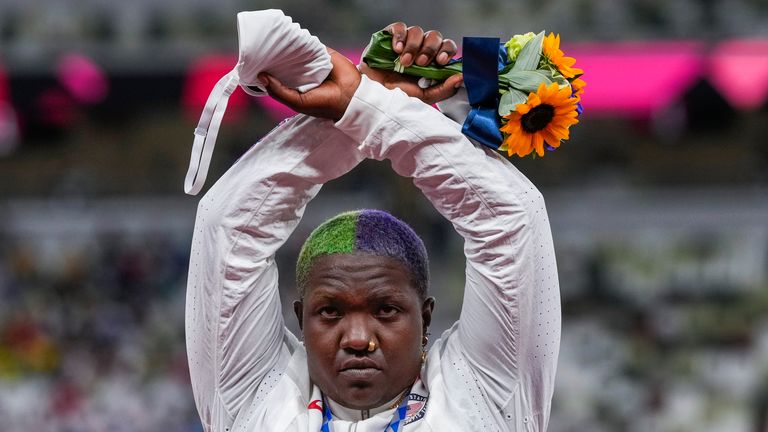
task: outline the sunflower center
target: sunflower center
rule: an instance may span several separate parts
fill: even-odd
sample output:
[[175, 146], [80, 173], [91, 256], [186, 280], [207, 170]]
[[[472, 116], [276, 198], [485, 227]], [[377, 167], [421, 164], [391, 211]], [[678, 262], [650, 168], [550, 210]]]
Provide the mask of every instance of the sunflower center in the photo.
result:
[[523, 130], [528, 133], [534, 133], [543, 129], [550, 123], [554, 116], [555, 110], [553, 106], [546, 104], [542, 104], [533, 108], [527, 113], [521, 117], [521, 125]]

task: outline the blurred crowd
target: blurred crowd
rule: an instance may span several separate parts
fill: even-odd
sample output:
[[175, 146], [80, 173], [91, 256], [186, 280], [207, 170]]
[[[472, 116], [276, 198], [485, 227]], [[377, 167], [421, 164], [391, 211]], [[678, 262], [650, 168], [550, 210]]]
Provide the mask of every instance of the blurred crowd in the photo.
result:
[[[196, 88], [204, 101], [214, 82], [233, 64], [236, 45], [235, 11], [280, 7], [331, 46], [362, 47], [372, 31], [398, 19], [441, 30], [450, 37], [481, 33], [498, 36], [540, 28], [557, 31], [569, 42], [641, 41], [646, 50], [640, 57], [627, 57], [627, 83], [620, 82], [607, 99], [631, 99], [620, 90], [663, 81], [654, 94], [643, 87], [635, 93], [655, 102], [649, 110], [629, 115], [612, 109], [589, 109], [568, 143], [545, 160], [515, 159], [514, 163], [544, 191], [553, 228], [563, 300], [563, 335], [550, 432], [768, 432], [768, 167], [768, 69], [765, 60], [768, 14], [765, 0], [499, 0], [422, 2], [341, 0], [261, 2], [239, 0], [139, 1], [119, 3], [102, 0], [0, 0], [0, 432], [201, 431], [189, 384], [184, 341], [184, 288], [196, 198], [182, 197], [181, 185], [200, 108], [187, 99], [197, 66], [202, 70]], [[321, 220], [341, 211], [363, 206], [383, 208], [408, 221], [424, 238], [431, 256], [432, 285], [438, 300], [432, 334], [438, 334], [457, 318], [462, 298], [463, 264], [459, 239], [407, 179], [396, 177], [385, 163], [366, 162], [350, 174], [326, 186], [278, 257], [285, 305], [291, 305], [293, 260], [303, 239]], [[212, 163], [209, 184], [279, 120], [262, 104], [237, 93], [231, 98]], [[692, 74], [674, 86], [676, 62], [661, 64], [636, 77], [638, 62], [658, 47], [687, 46], [695, 43]], [[729, 48], [723, 81], [738, 85], [755, 103], [741, 104], [714, 78], [714, 53], [732, 37], [745, 43]], [[286, 325], [296, 331], [293, 315], [286, 309]], [[672, 49], [664, 62], [686, 54]], [[585, 91], [599, 90], [597, 79]]]
[[3, 431], [77, 432], [82, 431], [200, 431], [192, 402], [183, 341], [183, 303], [187, 256], [186, 245], [176, 245], [161, 237], [128, 239], [119, 235], [100, 238], [80, 248], [72, 248], [67, 242], [36, 247], [18, 239], [4, 237], [0, 243], [0, 424]]
[[[768, 258], [768, 204], [756, 203], [753, 195], [736, 193], [671, 195], [615, 197], [615, 191], [582, 192], [583, 200], [572, 191], [545, 191], [556, 241], [564, 314], [562, 343], [550, 431], [765, 432], [768, 422]], [[183, 332], [184, 288], [193, 210], [188, 200], [168, 199], [165, 219], [183, 221], [175, 227], [147, 223], [158, 202], [125, 205], [124, 226], [94, 227], [88, 216], [79, 216], [66, 228], [47, 233], [44, 218], [15, 211], [0, 241], [0, 423], [3, 431], [200, 431], [187, 371]], [[279, 255], [283, 303], [288, 306], [293, 296], [293, 260], [307, 232], [327, 216], [362, 203], [389, 209], [407, 219], [423, 236], [431, 254], [432, 288], [439, 301], [432, 333], [439, 334], [456, 319], [461, 302], [463, 273], [460, 239], [409, 186], [372, 167], [373, 176], [356, 170], [345, 182], [329, 185]], [[733, 227], [716, 227], [728, 205]], [[390, 192], [374, 197], [372, 192], [382, 186], [372, 176], [390, 184]], [[286, 308], [286, 324], [295, 331], [295, 320]], [[52, 211], [53, 215], [73, 219], [72, 213]], [[676, 214], [683, 207], [699, 217]], [[352, 196], [342, 192], [357, 185]], [[600, 221], [594, 221], [594, 211], [600, 211]]]
[[401, 20], [431, 28], [437, 28], [454, 38], [477, 33], [480, 28], [489, 35], [504, 35], [541, 28], [555, 28], [569, 40], [609, 40], [675, 38], [701, 38], [705, 39], [767, 35], [768, 21], [764, 0], [605, 0], [509, 1], [500, 0], [415, 2], [404, 0], [381, 2], [354, 0], [290, 0], [272, 1], [222, 0], [215, 2], [199, 0], [177, 0], [161, 2], [146, 0], [118, 3], [101, 0], [79, 0], [74, 8], [72, 2], [52, 0], [0, 0], [0, 48], [6, 55], [23, 64], [45, 63], [52, 54], [64, 49], [80, 49], [109, 63], [129, 68], [138, 67], [130, 62], [146, 50], [154, 51], [162, 61], [142, 66], [155, 69], [170, 65], [183, 56], [222, 48], [230, 49], [236, 37], [234, 11], [274, 8], [281, 8], [328, 44], [358, 45], [366, 42], [372, 32], [394, 21]]

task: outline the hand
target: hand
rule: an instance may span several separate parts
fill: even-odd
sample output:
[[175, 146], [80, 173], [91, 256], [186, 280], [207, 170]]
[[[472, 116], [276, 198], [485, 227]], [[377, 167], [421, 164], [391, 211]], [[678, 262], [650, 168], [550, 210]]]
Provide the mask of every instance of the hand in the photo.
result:
[[321, 85], [305, 93], [301, 93], [294, 89], [287, 87], [276, 78], [266, 73], [262, 73], [258, 76], [266, 85], [266, 89], [269, 95], [290, 108], [298, 112], [316, 117], [328, 118], [336, 121], [341, 118], [350, 102], [361, 80], [360, 73], [350, 60], [332, 49], [328, 48], [333, 68], [328, 77]]
[[387, 26], [384, 30], [392, 34], [392, 47], [394, 51], [400, 55], [400, 63], [406, 67], [413, 65], [415, 60], [415, 64], [421, 66], [426, 66], [434, 61], [440, 65], [446, 65], [457, 52], [457, 45], [452, 39], [444, 39], [441, 33], [435, 30], [424, 32], [421, 27], [417, 26], [407, 27], [405, 23], [401, 22], [396, 22]]
[[[419, 26], [407, 27], [405, 23], [398, 22], [388, 25], [385, 30], [392, 34], [393, 50], [400, 55], [400, 61], [403, 66], [409, 66], [415, 63], [420, 66], [426, 66], [434, 61], [441, 66], [447, 64], [456, 53], [457, 47], [454, 41], [450, 39], [444, 39], [440, 32], [432, 30], [425, 32]], [[436, 85], [423, 89], [418, 84], [418, 78], [390, 71], [371, 68], [362, 62], [360, 69], [367, 76], [388, 88], [399, 88], [410, 96], [418, 98], [429, 104], [435, 103], [453, 96], [464, 81], [461, 75], [455, 75]]]

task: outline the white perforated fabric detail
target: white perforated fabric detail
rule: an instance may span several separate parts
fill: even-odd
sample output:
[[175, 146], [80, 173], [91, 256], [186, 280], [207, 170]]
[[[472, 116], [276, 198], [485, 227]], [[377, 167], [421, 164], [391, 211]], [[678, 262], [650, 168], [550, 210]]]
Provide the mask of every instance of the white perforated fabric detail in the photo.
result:
[[[403, 431], [545, 431], [549, 416], [560, 335], [560, 309], [556, 265], [546, 211], [541, 194], [513, 165], [489, 150], [475, 147], [460, 133], [460, 126], [430, 107], [396, 90], [388, 90], [364, 77], [343, 118], [337, 124], [300, 115], [284, 123], [248, 151], [208, 192], [199, 205], [190, 264], [187, 311], [188, 352], [195, 400], [207, 431], [317, 431], [322, 421], [321, 411], [307, 407], [320, 397], [320, 390], [309, 381], [305, 350], [283, 327], [274, 255], [299, 222], [307, 204], [319, 191], [322, 184], [349, 171], [365, 157], [390, 160], [395, 172], [414, 179], [414, 183], [463, 238], [466, 261], [466, 284], [460, 320], [433, 345], [421, 377], [429, 396], [423, 417], [404, 425]], [[364, 421], [337, 425], [358, 432], [380, 432], [382, 419], [374, 416]]]
[[267, 374], [258, 386], [251, 402], [245, 406], [248, 406], [240, 412], [238, 417], [234, 424], [233, 429], [234, 432], [251, 432], [249, 426], [253, 421], [266, 400], [273, 392], [284, 375], [281, 369], [273, 368]]

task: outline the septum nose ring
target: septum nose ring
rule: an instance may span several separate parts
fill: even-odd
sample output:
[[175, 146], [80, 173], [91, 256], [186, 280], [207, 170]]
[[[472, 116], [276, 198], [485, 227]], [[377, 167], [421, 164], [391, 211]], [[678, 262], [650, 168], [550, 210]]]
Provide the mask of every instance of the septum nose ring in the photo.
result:
[[375, 351], [377, 347], [375, 342], [373, 341], [369, 341], [368, 344], [367, 351], [369, 352], [373, 352]]

